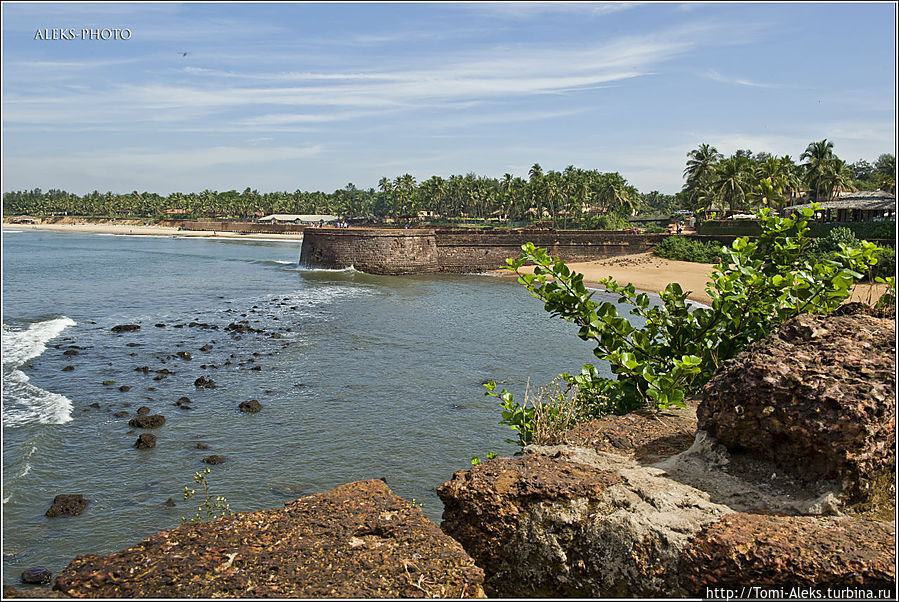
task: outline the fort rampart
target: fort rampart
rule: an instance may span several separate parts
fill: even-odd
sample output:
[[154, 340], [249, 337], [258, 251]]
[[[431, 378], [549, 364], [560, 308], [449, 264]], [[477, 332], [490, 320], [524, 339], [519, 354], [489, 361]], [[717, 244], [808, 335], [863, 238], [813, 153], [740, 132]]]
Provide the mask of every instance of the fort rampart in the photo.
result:
[[305, 230], [300, 261], [307, 267], [340, 269], [352, 266], [363, 272], [378, 274], [400, 274], [438, 272], [473, 273], [503, 267], [507, 258], [519, 256], [521, 244], [529, 242], [546, 249], [555, 257], [570, 261], [587, 261], [648, 251], [665, 235], [632, 233], [617, 231], [548, 230], [505, 230], [475, 231], [462, 229], [361, 229], [316, 228]]

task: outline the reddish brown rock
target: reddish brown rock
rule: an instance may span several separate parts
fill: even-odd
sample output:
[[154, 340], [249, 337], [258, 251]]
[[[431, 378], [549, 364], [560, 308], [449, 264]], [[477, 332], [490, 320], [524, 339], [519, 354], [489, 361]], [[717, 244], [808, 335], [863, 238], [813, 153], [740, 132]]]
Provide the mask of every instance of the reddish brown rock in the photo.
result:
[[690, 597], [707, 597], [707, 588], [723, 587], [738, 588], [749, 585], [772, 588], [812, 587], [820, 590], [826, 588], [866, 588], [895, 590], [895, 527], [877, 522], [854, 518], [792, 517], [738, 513], [726, 516], [720, 521], [705, 528], [684, 550], [680, 567], [681, 585]]
[[876, 480], [895, 468], [895, 323], [891, 320], [858, 314], [827, 316], [802, 315], [787, 322], [766, 338], [753, 344], [723, 366], [703, 390], [701, 403], [697, 411], [700, 429], [707, 431], [730, 450], [748, 452], [758, 458], [777, 463], [785, 470], [811, 478], [838, 480], [849, 498], [866, 498]]
[[663, 412], [636, 412], [621, 416], [609, 416], [576, 425], [563, 435], [563, 443], [591, 448], [597, 451], [621, 455], [643, 462], [651, 462], [677, 454], [689, 448], [693, 443], [696, 434], [697, 422], [695, 416], [697, 401], [689, 399], [687, 408], [670, 410]]
[[420, 510], [393, 494], [383, 481], [372, 480], [345, 484], [327, 492], [303, 497], [278, 509], [237, 515], [206, 523], [190, 523], [156, 534], [134, 547], [108, 556], [84, 556], [76, 558], [56, 579], [55, 589], [74, 597], [103, 597], [256, 598], [260, 597], [341, 598], [483, 597], [482, 574], [458, 543], [448, 538]]
[[445, 506], [442, 529], [462, 544], [486, 574], [485, 591], [493, 597], [570, 597], [677, 596], [677, 554], [692, 534], [698, 533], [702, 525], [715, 521], [731, 510], [708, 501], [708, 496], [697, 490], [664, 478], [661, 470], [642, 466], [624, 457], [571, 446], [532, 448], [523, 457], [491, 459], [467, 471], [459, 471], [437, 491]]

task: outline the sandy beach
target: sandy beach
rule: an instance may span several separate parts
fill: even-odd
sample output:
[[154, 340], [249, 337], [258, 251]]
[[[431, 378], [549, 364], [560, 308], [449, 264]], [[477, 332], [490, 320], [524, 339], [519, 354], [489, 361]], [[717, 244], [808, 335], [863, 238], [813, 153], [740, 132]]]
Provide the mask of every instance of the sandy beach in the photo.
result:
[[[688, 299], [709, 306], [711, 301], [705, 291], [706, 286], [713, 264], [708, 264], [668, 260], [648, 253], [623, 256], [588, 262], [567, 262], [568, 267], [573, 271], [584, 274], [585, 283], [599, 287], [599, 281], [610, 276], [620, 284], [632, 283], [637, 290], [653, 293], [660, 293], [670, 282], [678, 282], [685, 291], [690, 291]], [[885, 290], [885, 285], [877, 284], [857, 284], [850, 300], [874, 303]], [[497, 269], [496, 274], [515, 276], [510, 272]]]
[[93, 223], [81, 223], [65, 224], [61, 223], [47, 224], [14, 224], [3, 222], [3, 230], [49, 230], [69, 232], [95, 233], [125, 235], [144, 235], [167, 236], [230, 238], [251, 239], [269, 239], [302, 240], [302, 233], [283, 234], [257, 233], [242, 234], [233, 232], [180, 230], [175, 227], [152, 225], [140, 225]]
[[[671, 282], [679, 282], [685, 291], [690, 291], [688, 298], [696, 302], [708, 305], [711, 301], [705, 292], [706, 284], [713, 265], [664, 259], [648, 253], [623, 256], [588, 262], [571, 262], [567, 265], [573, 270], [584, 274], [584, 281], [597, 286], [600, 280], [610, 276], [621, 284], [633, 283], [636, 289], [656, 294]], [[240, 234], [232, 232], [198, 231], [182, 230], [165, 226], [92, 223], [18, 224], [3, 223], [4, 230], [46, 230], [127, 235], [142, 235], [227, 238], [245, 239], [302, 240], [302, 233], [280, 234], [263, 233]], [[885, 289], [884, 285], [859, 284], [855, 287], [851, 301], [875, 302]], [[512, 274], [503, 270], [495, 270], [495, 274], [512, 276]]]

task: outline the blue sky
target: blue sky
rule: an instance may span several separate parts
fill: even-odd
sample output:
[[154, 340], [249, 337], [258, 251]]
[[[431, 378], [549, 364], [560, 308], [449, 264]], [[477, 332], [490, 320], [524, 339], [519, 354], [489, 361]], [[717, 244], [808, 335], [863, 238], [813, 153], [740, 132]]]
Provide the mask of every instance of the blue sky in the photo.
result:
[[[798, 158], [811, 140], [833, 140], [836, 154], [850, 162], [896, 152], [896, 4], [661, 3], [181, 4], [3, 3], [2, 190], [61, 188], [80, 194], [93, 190], [174, 192], [235, 189], [332, 191], [351, 182], [364, 189], [408, 171], [418, 179], [468, 173], [498, 177], [507, 172], [524, 177], [533, 163], [561, 171], [566, 165], [619, 172], [642, 191], [679, 191], [687, 152], [706, 141], [728, 155], [740, 147]], [[129, 40], [82, 40], [82, 29], [130, 29]], [[38, 29], [74, 29], [76, 40], [35, 40]]]

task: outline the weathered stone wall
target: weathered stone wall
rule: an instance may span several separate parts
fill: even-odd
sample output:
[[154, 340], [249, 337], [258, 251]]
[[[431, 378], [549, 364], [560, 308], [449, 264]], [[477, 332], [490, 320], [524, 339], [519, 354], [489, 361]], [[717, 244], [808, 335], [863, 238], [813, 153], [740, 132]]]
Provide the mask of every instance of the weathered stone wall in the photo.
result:
[[263, 223], [251, 222], [235, 222], [204, 220], [197, 221], [185, 221], [180, 224], [184, 229], [191, 230], [216, 231], [223, 232], [246, 233], [269, 233], [273, 234], [294, 233], [303, 233], [308, 226], [297, 224]]
[[307, 230], [304, 234], [301, 255], [301, 264], [308, 267], [341, 269], [352, 266], [361, 271], [374, 274], [396, 274], [440, 272], [435, 232], [430, 229], [354, 229], [318, 228]]
[[663, 235], [649, 235], [615, 231], [510, 230], [476, 232], [460, 229], [342, 229], [322, 228], [305, 231], [301, 260], [307, 267], [342, 268], [352, 266], [361, 271], [380, 274], [396, 274], [434, 272], [470, 273], [500, 268], [507, 264], [505, 259], [519, 255], [521, 244], [532, 242], [539, 247], [547, 248], [553, 256], [569, 261], [587, 261], [648, 251], [662, 239]]

